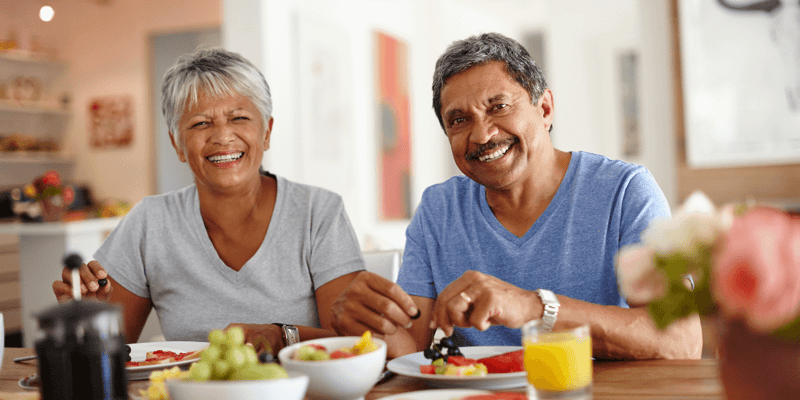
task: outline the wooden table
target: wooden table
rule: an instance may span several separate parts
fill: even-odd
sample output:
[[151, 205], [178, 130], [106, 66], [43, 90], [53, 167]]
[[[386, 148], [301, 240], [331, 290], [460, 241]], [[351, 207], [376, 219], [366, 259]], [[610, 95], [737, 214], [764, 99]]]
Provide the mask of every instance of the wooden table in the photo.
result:
[[[612, 399], [657, 399], [661, 400], [674, 399], [725, 399], [719, 379], [716, 360], [710, 359], [701, 360], [674, 360], [596, 362], [594, 368], [594, 400]], [[35, 362], [22, 364], [12, 362], [14, 358], [33, 354], [33, 349], [6, 348], [0, 375], [0, 399], [6, 400], [27, 399], [27, 396], [14, 396], [9, 393], [33, 394], [29, 391], [25, 391], [17, 385], [20, 378], [36, 373]], [[419, 379], [402, 376], [396, 376], [372, 388], [371, 392], [366, 396], [366, 400], [372, 400], [403, 392], [432, 389]], [[138, 396], [139, 390], [148, 387], [148, 381], [131, 381], [129, 388], [129, 394]], [[523, 388], [508, 391], [524, 392]]]

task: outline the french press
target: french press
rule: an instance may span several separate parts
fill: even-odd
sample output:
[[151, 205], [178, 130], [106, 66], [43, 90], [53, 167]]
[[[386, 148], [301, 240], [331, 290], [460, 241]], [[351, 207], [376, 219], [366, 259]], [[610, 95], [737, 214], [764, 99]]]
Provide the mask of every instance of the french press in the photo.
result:
[[126, 366], [127, 358], [124, 336], [121, 332], [122, 320], [120, 307], [97, 301], [80, 301], [80, 280], [78, 269], [83, 261], [67, 258], [64, 263], [72, 270], [73, 300], [50, 308], [37, 315], [39, 330], [35, 346], [38, 362], [42, 400], [128, 400]]

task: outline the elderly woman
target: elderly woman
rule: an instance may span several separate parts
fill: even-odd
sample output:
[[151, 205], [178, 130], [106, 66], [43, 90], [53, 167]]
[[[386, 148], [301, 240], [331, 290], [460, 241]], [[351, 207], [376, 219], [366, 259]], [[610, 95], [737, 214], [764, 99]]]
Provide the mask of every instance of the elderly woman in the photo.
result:
[[[331, 303], [364, 266], [359, 246], [340, 196], [325, 190], [295, 183], [261, 170], [262, 158], [269, 145], [273, 123], [270, 90], [262, 74], [240, 55], [219, 49], [199, 51], [178, 61], [166, 74], [162, 90], [162, 108], [178, 158], [190, 166], [196, 183], [179, 191], [145, 198], [137, 204], [94, 254], [95, 260], [80, 267], [82, 295], [123, 305], [127, 340], [136, 342], [152, 307], [156, 310], [166, 340], [206, 341], [209, 330], [238, 325], [244, 329], [246, 340], [260, 349], [266, 339], [274, 352], [294, 341], [336, 335], [331, 326]], [[71, 298], [70, 273], [65, 269], [52, 287], [60, 302]], [[98, 281], [107, 277], [109, 283], [101, 288]]]

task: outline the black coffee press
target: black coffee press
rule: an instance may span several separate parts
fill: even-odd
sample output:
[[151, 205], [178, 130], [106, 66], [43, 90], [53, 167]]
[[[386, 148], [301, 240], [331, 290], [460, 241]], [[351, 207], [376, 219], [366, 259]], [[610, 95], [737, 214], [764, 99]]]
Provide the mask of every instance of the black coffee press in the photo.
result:
[[122, 315], [120, 307], [97, 301], [81, 301], [79, 269], [82, 263], [80, 256], [72, 255], [64, 259], [65, 265], [72, 270], [73, 300], [50, 308], [37, 315], [39, 330], [35, 346], [38, 362], [42, 400], [128, 400], [127, 390], [128, 382], [125, 366], [127, 358], [124, 336], [121, 331]]

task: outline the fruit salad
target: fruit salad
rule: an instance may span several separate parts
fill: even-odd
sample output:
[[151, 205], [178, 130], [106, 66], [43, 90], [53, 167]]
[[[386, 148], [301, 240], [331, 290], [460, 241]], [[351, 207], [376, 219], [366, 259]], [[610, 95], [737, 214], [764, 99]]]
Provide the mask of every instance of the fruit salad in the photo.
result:
[[451, 338], [445, 337], [424, 351], [425, 358], [433, 360], [430, 365], [420, 365], [420, 372], [424, 374], [450, 375], [457, 376], [483, 376], [489, 373], [507, 373], [524, 371], [523, 364], [523, 351], [519, 350], [480, 359], [472, 359], [464, 357], [457, 345], [454, 344]]
[[339, 349], [329, 352], [324, 346], [317, 344], [309, 344], [300, 346], [293, 355], [294, 359], [305, 361], [320, 361], [353, 357], [373, 351], [378, 348], [378, 344], [374, 342], [370, 331], [365, 331], [361, 338], [356, 342], [354, 346]]

